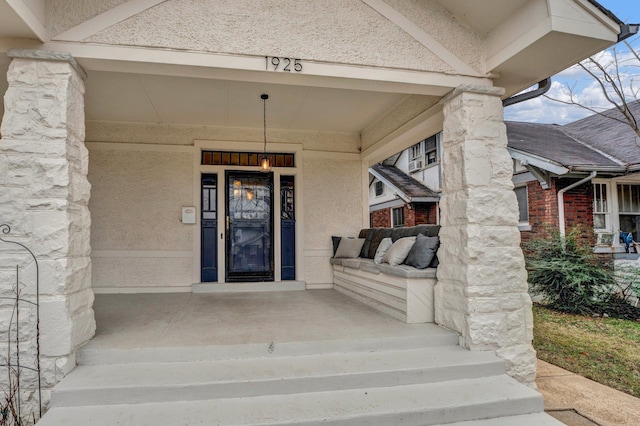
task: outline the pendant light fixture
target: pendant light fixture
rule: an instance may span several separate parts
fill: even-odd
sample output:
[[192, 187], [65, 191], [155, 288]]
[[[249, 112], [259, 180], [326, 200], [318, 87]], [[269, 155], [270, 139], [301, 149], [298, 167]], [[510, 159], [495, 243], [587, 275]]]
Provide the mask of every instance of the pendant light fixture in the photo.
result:
[[270, 172], [272, 167], [271, 162], [267, 153], [266, 146], [267, 142], [266, 135], [266, 101], [269, 97], [268, 94], [262, 94], [261, 97], [263, 101], [264, 123], [264, 148], [262, 156], [260, 158], [260, 172], [265, 173]]

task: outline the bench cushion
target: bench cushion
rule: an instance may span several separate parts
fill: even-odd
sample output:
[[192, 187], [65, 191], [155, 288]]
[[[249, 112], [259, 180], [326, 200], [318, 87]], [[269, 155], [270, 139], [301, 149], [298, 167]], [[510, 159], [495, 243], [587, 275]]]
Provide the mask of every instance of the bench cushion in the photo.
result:
[[390, 228], [376, 228], [372, 237], [369, 252], [366, 258], [373, 259], [380, 243], [382, 239], [387, 238], [391, 236], [393, 230]]
[[406, 227], [401, 227], [393, 228], [391, 237], [394, 242], [401, 238], [415, 236], [422, 234], [429, 237], [437, 236], [439, 232], [440, 226], [438, 225], [418, 225], [414, 226]]
[[358, 258], [360, 254], [362, 247], [364, 243], [364, 239], [359, 238], [355, 239], [351, 238], [341, 238], [338, 248], [334, 256], [336, 258]]
[[[383, 261], [393, 266], [399, 265], [403, 263], [407, 257], [417, 237], [403, 237], [394, 242], [388, 250], [384, 256]], [[382, 246], [382, 242], [380, 245]]]
[[362, 229], [359, 234], [359, 238], [364, 238], [365, 240], [361, 252], [360, 257], [365, 258], [367, 258], [370, 249], [371, 241], [375, 232], [375, 228], [371, 228], [367, 229]]
[[432, 261], [435, 255], [435, 253], [439, 245], [439, 237], [427, 237], [420, 233], [416, 238], [416, 240], [407, 257], [404, 262], [406, 265], [414, 267], [418, 269], [423, 269], [428, 267]]
[[380, 268], [380, 272], [386, 274], [403, 278], [410, 278], [414, 279], [427, 278], [436, 278], [436, 270], [432, 268], [428, 268], [420, 270], [406, 265], [391, 266], [386, 264], [382, 264], [377, 266], [381, 267]]

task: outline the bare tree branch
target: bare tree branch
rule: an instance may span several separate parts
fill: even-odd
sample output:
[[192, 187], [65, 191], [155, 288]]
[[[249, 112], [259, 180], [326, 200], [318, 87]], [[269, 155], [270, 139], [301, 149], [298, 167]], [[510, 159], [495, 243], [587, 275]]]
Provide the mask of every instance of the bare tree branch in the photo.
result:
[[633, 47], [628, 41], [624, 41], [624, 45], [628, 50], [632, 58], [626, 58], [626, 51], [622, 57], [620, 52], [616, 47], [610, 48], [611, 60], [607, 62], [606, 55], [593, 56], [577, 64], [598, 86], [606, 100], [622, 117], [615, 114], [608, 114], [603, 110], [580, 101], [573, 90], [567, 83], [565, 87], [569, 97], [568, 101], [555, 98], [545, 95], [547, 99], [567, 105], [577, 106], [588, 111], [618, 122], [626, 124], [640, 137], [640, 127], [638, 120], [629, 106], [629, 102], [639, 100], [640, 90], [635, 83], [635, 79], [628, 77], [629, 68], [640, 68], [640, 52]]

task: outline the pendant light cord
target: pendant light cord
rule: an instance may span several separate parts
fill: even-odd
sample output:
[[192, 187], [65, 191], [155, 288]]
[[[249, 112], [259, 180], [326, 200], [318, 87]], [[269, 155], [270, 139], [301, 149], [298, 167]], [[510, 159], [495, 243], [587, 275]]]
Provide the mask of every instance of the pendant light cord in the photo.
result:
[[263, 120], [264, 142], [264, 146], [263, 153], [265, 157], [266, 155], [266, 145], [267, 141], [266, 136], [266, 100], [268, 99], [268, 95], [266, 94], [262, 94], [261, 97], [263, 100]]

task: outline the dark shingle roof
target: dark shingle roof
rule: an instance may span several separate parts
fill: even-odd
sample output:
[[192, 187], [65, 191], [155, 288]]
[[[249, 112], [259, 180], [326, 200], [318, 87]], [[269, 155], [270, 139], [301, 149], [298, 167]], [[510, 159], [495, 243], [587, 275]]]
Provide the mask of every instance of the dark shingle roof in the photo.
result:
[[505, 122], [507, 128], [508, 146], [517, 150], [549, 159], [566, 167], [575, 166], [619, 166], [619, 164], [607, 156], [580, 142], [563, 131], [563, 126], [548, 124], [513, 122]]
[[410, 198], [419, 198], [426, 197], [439, 198], [438, 194], [423, 184], [394, 166], [390, 166], [382, 164], [377, 164], [371, 167], [375, 172], [385, 179], [399, 190], [403, 192], [403, 194]]
[[[625, 165], [640, 163], [640, 139], [627, 123], [621, 113], [615, 109], [611, 109], [602, 113], [607, 116], [596, 114], [562, 126], [563, 130], [568, 134], [582, 141], [592, 147], [606, 153], [619, 161]], [[629, 108], [636, 118], [640, 121], [640, 101], [636, 101], [629, 104]], [[616, 120], [608, 117], [614, 117]]]

